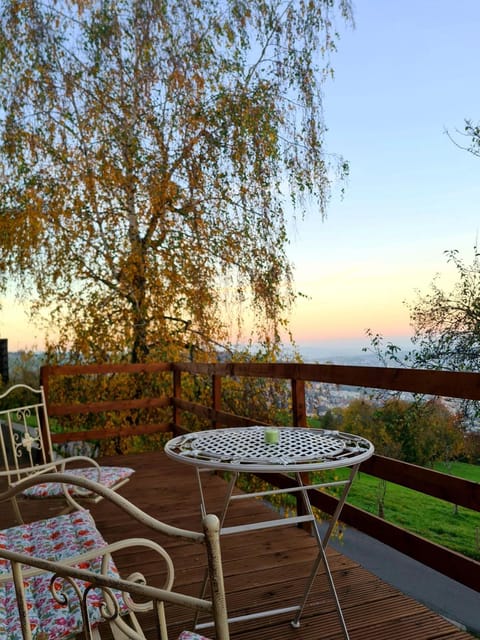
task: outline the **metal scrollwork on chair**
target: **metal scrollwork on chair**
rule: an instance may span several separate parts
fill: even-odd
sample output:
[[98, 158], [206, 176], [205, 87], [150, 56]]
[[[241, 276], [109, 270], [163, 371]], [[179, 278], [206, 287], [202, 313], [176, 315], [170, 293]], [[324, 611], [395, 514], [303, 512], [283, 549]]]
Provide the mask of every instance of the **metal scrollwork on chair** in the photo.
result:
[[[175, 574], [173, 561], [166, 549], [150, 538], [130, 538], [108, 544], [98, 530], [91, 514], [83, 510], [0, 530], [0, 637], [10, 640], [64, 640], [78, 636], [93, 640], [100, 640], [103, 628], [107, 628], [116, 640], [147, 640], [142, 627], [143, 614], [154, 611], [159, 640], [168, 640], [168, 628], [164, 603], [171, 603], [208, 614], [213, 621], [216, 640], [229, 640], [228, 624], [219, 539], [221, 523], [215, 515], [206, 515], [203, 520], [203, 533], [174, 527], [153, 518], [116, 493], [95, 482], [82, 478], [69, 478], [68, 474], [45, 474], [46, 481], [63, 483], [70, 481], [110, 501], [136, 520], [158, 533], [205, 545], [205, 558], [210, 579], [210, 598], [197, 598], [173, 590]], [[126, 549], [130, 555], [133, 549], [134, 553], [151, 554], [153, 564], [162, 561], [154, 575], [163, 577], [161, 586], [149, 584], [141, 573], [133, 572], [125, 579], [120, 576], [118, 560]], [[12, 495], [45, 478], [28, 477], [0, 496], [0, 502], [11, 499]], [[180, 637], [201, 640], [205, 638], [194, 633], [184, 631]]]
[[[93, 459], [87, 456], [79, 455], [64, 457], [58, 456], [53, 448], [46, 402], [43, 388], [35, 389], [26, 385], [20, 384], [11, 387], [0, 396], [0, 478], [5, 477], [11, 487], [27, 476], [59, 471], [81, 476], [98, 482], [114, 490], [118, 489], [129, 480], [134, 470], [128, 467], [101, 466]], [[95, 502], [100, 499], [87, 490], [70, 483], [66, 484], [40, 482], [25, 490], [21, 497], [34, 498], [61, 498], [67, 503], [67, 509], [81, 509], [83, 503]], [[17, 522], [23, 522], [18, 497], [11, 499]], [[10, 406], [19, 402], [21, 406]]]

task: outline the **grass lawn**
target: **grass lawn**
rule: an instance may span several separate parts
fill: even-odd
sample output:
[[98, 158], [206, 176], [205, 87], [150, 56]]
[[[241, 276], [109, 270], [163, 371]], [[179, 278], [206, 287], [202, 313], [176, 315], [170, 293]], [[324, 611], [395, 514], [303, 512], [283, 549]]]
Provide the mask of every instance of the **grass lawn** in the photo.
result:
[[[480, 561], [480, 513], [461, 507], [457, 508], [452, 504], [394, 484], [389, 482], [385, 483], [360, 471], [350, 491], [348, 502], [378, 516], [379, 501], [384, 490], [384, 518], [388, 521], [437, 543]], [[435, 465], [436, 470], [468, 479], [480, 483], [480, 466], [456, 462], [447, 467], [442, 463]], [[333, 472], [338, 479], [345, 477], [348, 471], [340, 469]]]

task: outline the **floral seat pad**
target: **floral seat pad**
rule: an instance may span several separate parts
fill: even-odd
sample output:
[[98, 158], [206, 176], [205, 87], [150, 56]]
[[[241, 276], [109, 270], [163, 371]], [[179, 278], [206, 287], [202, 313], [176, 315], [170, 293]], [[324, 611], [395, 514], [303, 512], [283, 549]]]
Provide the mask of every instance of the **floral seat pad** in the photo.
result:
[[[86, 478], [90, 480], [96, 481], [109, 488], [113, 488], [119, 483], [127, 479], [134, 473], [133, 469], [126, 467], [117, 467], [111, 466], [100, 467], [100, 477], [99, 479], [98, 468], [91, 467], [76, 469], [65, 469], [66, 473]], [[31, 498], [37, 498], [60, 497], [64, 495], [62, 485], [58, 483], [40, 483], [28, 488], [22, 492], [24, 496]], [[80, 487], [70, 485], [67, 490], [74, 496], [82, 496], [89, 495]]]
[[[93, 549], [105, 547], [106, 542], [96, 528], [94, 521], [88, 511], [78, 511], [72, 513], [0, 531], [0, 547], [41, 558], [59, 561]], [[50, 592], [51, 572], [24, 579], [25, 593], [32, 638], [48, 638], [48, 640], [65, 640], [79, 634], [83, 627], [80, 603], [71, 585], [59, 578], [55, 582], [55, 590], [59, 595], [64, 593], [67, 598], [66, 604], [57, 602]], [[22, 635], [13, 581], [0, 584], [0, 638], [11, 640], [22, 640]], [[91, 590], [87, 598], [89, 614], [92, 626], [101, 621], [100, 606], [103, 600], [99, 590]], [[101, 557], [79, 563], [77, 567], [101, 573]], [[0, 578], [11, 571], [10, 562], [0, 557]], [[118, 570], [111, 559], [106, 574], [118, 577]], [[121, 612], [125, 613], [127, 609], [120, 592], [115, 592]], [[83, 592], [86, 583], [75, 580]]]
[[178, 640], [209, 640], [209, 639], [196, 633], [188, 631], [183, 631], [178, 638]]

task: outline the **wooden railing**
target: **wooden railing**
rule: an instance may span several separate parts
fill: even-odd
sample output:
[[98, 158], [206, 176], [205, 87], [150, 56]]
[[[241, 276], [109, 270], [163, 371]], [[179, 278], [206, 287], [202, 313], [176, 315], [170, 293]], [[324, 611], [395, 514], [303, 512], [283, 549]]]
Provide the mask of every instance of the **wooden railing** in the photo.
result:
[[[54, 441], [109, 438], [113, 436], [171, 431], [175, 434], [188, 431], [188, 421], [182, 420], [187, 412], [206, 421], [213, 427], [259, 424], [256, 420], [224, 411], [222, 407], [222, 381], [230, 377], [248, 377], [289, 380], [291, 387], [291, 425], [304, 428], [307, 424], [305, 393], [305, 383], [309, 381], [466, 399], [480, 400], [480, 374], [472, 373], [392, 368], [282, 363], [231, 363], [211, 364], [189, 363], [159, 363], [139, 365], [44, 366], [41, 370], [41, 382], [45, 388], [50, 416], [155, 407], [171, 407], [171, 422], [151, 425], [136, 425], [113, 431], [99, 430], [54, 435]], [[480, 592], [480, 563], [422, 538], [350, 504], [346, 504], [342, 512], [342, 521], [469, 587]], [[158, 398], [137, 398], [119, 401], [63, 405], [52, 402], [49, 393], [51, 377], [78, 375], [145, 374], [171, 372], [171, 393]], [[374, 454], [371, 459], [362, 464], [362, 472], [476, 511], [480, 511], [480, 484]], [[209, 406], [182, 398], [182, 377], [193, 374], [210, 378], [211, 401]], [[319, 490], [311, 494], [312, 504], [327, 513], [333, 513], [337, 502], [335, 498]], [[275, 486], [283, 487], [294, 482], [286, 476], [272, 474], [262, 477]]]
[[[118, 374], [136, 375], [147, 374], [159, 374], [172, 371], [172, 365], [168, 363], [149, 363], [140, 365], [122, 364], [42, 366], [40, 372], [40, 382], [44, 389], [47, 401], [49, 417], [60, 417], [84, 414], [100, 414], [108, 412], [125, 412], [134, 410], [171, 407], [172, 399], [166, 395], [159, 397], [131, 397], [123, 400], [91, 401], [82, 403], [77, 401], [68, 403], [56, 403], [52, 400], [51, 383], [51, 378], [78, 376], [91, 376], [95, 377]], [[126, 425], [119, 429], [112, 430], [103, 428], [85, 431], [70, 431], [52, 434], [52, 441], [56, 443], [63, 443], [71, 441], [94, 440], [103, 440], [115, 437], [122, 437], [132, 435], [146, 435], [161, 432], [167, 432], [172, 430], [171, 422], [158, 423]]]

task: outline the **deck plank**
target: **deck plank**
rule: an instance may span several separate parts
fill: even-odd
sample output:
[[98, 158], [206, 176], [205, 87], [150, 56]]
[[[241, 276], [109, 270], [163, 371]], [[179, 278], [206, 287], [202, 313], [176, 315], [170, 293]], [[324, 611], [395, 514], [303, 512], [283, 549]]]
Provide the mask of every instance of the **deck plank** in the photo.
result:
[[[222, 550], [229, 615], [238, 616], [251, 611], [294, 605], [300, 598], [317, 549], [314, 539], [303, 530], [296, 527], [281, 527], [274, 530], [262, 530], [248, 534], [222, 537]], [[329, 561], [351, 640], [468, 640], [473, 637], [367, 571], [357, 563], [337, 552], [328, 549]], [[130, 465], [137, 470], [131, 481], [121, 488], [120, 493], [149, 514], [175, 526], [200, 530], [200, 501], [194, 468], [170, 460], [162, 452], [107, 458], [101, 463]], [[342, 640], [343, 636], [324, 572], [320, 570], [303, 616], [300, 629], [293, 629], [289, 623], [293, 614], [285, 614], [231, 624], [231, 636], [235, 640]], [[146, 526], [136, 523], [112, 505], [102, 502], [90, 509], [105, 540], [111, 542], [127, 537], [149, 537], [168, 547], [176, 566], [176, 585], [187, 593], [197, 595], [205, 570], [202, 548], [182, 541], [174, 541], [150, 531]], [[116, 560], [121, 572], [141, 571], [152, 584], [161, 583], [162, 575], [161, 564], [132, 549], [127, 549]], [[226, 524], [279, 517], [259, 499], [235, 501]], [[225, 481], [214, 474], [206, 474], [204, 478], [208, 510], [216, 513], [221, 507], [226, 488]], [[53, 501], [30, 501], [24, 511], [29, 518], [49, 517], [59, 510]], [[171, 637], [190, 625], [189, 613], [169, 606], [169, 622], [172, 626]], [[9, 511], [8, 506], [0, 512], [1, 529], [11, 525]], [[147, 613], [143, 625], [154, 638], [153, 622]]]

